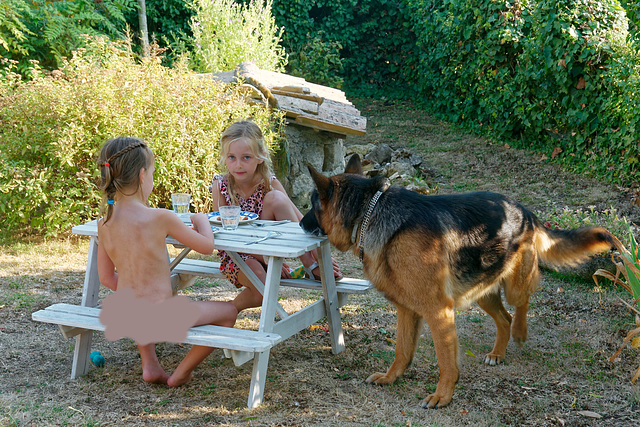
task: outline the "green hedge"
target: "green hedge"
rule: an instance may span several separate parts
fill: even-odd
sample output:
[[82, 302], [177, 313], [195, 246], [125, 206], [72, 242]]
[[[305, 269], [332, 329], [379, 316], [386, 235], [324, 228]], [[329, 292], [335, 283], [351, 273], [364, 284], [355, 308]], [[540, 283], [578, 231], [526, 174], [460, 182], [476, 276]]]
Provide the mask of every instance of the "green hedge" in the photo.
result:
[[149, 143], [156, 156], [155, 188], [149, 199], [151, 205], [161, 207], [169, 203], [171, 191], [191, 192], [193, 207], [198, 211], [210, 210], [209, 182], [216, 171], [219, 135], [231, 122], [251, 116], [265, 131], [265, 137], [272, 150], [276, 150], [280, 142], [282, 115], [255, 105], [249, 105], [234, 87], [221, 85], [199, 77], [181, 64], [172, 69], [160, 66], [160, 60], [153, 57], [141, 63], [136, 62], [130, 48], [116, 48], [114, 44], [98, 39], [86, 50], [80, 51], [57, 72], [50, 75], [40, 75], [28, 82], [22, 82], [16, 74], [0, 81], [0, 198], [0, 220], [4, 230], [27, 228], [53, 235], [68, 230], [73, 225], [98, 216], [101, 197], [96, 185], [98, 172], [95, 162], [99, 148], [108, 139], [122, 134], [144, 138]]
[[632, 108], [638, 104], [640, 94], [637, 79], [637, 50], [629, 43], [626, 14], [617, 0], [544, 0], [535, 2], [495, 0], [462, 1], [409, 0], [412, 8], [413, 29], [419, 34], [420, 60], [418, 84], [422, 99], [429, 110], [440, 117], [480, 131], [509, 138], [525, 147], [556, 155], [573, 168], [595, 172], [618, 182], [637, 182], [640, 178], [638, 166], [638, 112]]
[[627, 13], [618, 0], [472, 0], [405, 0], [399, 1], [371, 0], [274, 0], [273, 11], [277, 23], [285, 27], [283, 40], [291, 59], [288, 71], [316, 82], [337, 84], [344, 79], [344, 89], [351, 95], [414, 99], [434, 115], [478, 132], [509, 139], [515, 145], [543, 152], [575, 169], [597, 173], [615, 182], [628, 183], [640, 181], [638, 142], [640, 138], [639, 114], [640, 88], [638, 83], [637, 4], [624, 0], [632, 24], [629, 32]]
[[332, 84], [343, 81], [345, 90], [360, 96], [406, 97], [410, 87], [406, 84], [413, 79], [417, 58], [411, 53], [415, 50], [416, 38], [409, 24], [407, 1], [387, 0], [273, 0], [272, 12], [278, 25], [284, 26], [283, 44], [292, 59], [287, 72], [296, 75], [301, 75], [308, 80], [323, 84]]

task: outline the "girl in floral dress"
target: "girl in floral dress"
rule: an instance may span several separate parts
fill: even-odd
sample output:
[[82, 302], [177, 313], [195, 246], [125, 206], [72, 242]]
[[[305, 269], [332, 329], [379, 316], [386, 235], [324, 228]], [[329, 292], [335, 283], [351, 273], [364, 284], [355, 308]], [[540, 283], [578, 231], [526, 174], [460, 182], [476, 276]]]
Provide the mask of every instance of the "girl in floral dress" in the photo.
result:
[[[263, 220], [290, 220], [298, 223], [302, 218], [302, 214], [288, 197], [282, 185], [272, 173], [268, 151], [260, 128], [253, 121], [239, 121], [229, 126], [222, 134], [220, 144], [221, 157], [219, 163], [220, 168], [228, 170], [226, 174], [214, 176], [211, 188], [214, 210], [218, 210], [219, 206], [230, 205], [239, 205], [242, 211], [254, 212]], [[219, 251], [221, 262], [220, 269], [232, 284], [239, 288], [244, 288], [232, 302], [239, 312], [244, 309], [261, 306], [263, 297], [246, 276], [224, 251]], [[259, 256], [240, 254], [251, 269], [264, 284], [266, 277], [266, 265], [263, 258]], [[316, 250], [301, 255], [300, 259], [310, 277], [320, 279]], [[333, 261], [334, 274], [338, 280], [342, 275], [337, 264]], [[282, 277], [290, 278], [289, 266], [283, 264]]]

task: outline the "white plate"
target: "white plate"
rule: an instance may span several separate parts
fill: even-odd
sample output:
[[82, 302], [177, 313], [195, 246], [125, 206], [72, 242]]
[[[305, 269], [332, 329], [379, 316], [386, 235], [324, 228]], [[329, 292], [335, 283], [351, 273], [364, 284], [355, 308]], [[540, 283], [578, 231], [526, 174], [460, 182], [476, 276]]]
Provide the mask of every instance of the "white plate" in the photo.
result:
[[[258, 215], [252, 212], [241, 211], [240, 216], [240, 224], [244, 224], [249, 223], [258, 219]], [[218, 211], [212, 212], [207, 214], [211, 223], [221, 224], [220, 215]]]

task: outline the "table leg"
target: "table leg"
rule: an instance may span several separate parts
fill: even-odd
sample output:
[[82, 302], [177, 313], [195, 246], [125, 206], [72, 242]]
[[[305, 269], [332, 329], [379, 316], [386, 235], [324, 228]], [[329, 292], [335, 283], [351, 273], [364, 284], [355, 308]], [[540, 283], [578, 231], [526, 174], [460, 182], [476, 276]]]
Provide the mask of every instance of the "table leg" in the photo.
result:
[[283, 262], [283, 258], [277, 257], [270, 257], [268, 263], [265, 282], [259, 329], [260, 332], [273, 332], [275, 321], [275, 314], [277, 307], [280, 307], [278, 300], [280, 283], [281, 271]]
[[262, 403], [265, 385], [266, 383], [266, 377], [270, 352], [270, 348], [264, 351], [255, 353], [252, 373], [252, 377], [247, 404], [248, 408], [252, 409], [258, 406]]
[[326, 314], [332, 345], [332, 351], [335, 355], [345, 350], [345, 346], [344, 335], [341, 322], [340, 306], [337, 293], [331, 258], [330, 246], [328, 240], [325, 240], [318, 249], [318, 261], [320, 269], [322, 283], [323, 295], [326, 307]]
[[[91, 237], [88, 254], [87, 269], [83, 288], [82, 301], [82, 306], [96, 307], [98, 300], [98, 296], [100, 284], [98, 274], [97, 262], [98, 242], [97, 237]], [[76, 342], [72, 367], [71, 378], [74, 379], [87, 373], [89, 368], [90, 354], [93, 331], [89, 330], [76, 336]]]
[[191, 248], [186, 247], [175, 257], [173, 261], [170, 262], [169, 267], [170, 271], [174, 271], [173, 270], [188, 254], [191, 250]]
[[[247, 277], [252, 283], [257, 290], [264, 296], [265, 294], [265, 286], [253, 271], [249, 267], [243, 259], [236, 253], [228, 251], [227, 253], [232, 260], [241, 270]], [[276, 309], [281, 318], [285, 318], [288, 317], [288, 313], [287, 313], [278, 302]], [[279, 276], [278, 277], [278, 283], [279, 281]]]
[[[258, 330], [261, 332], [273, 332], [275, 321], [275, 314], [277, 307], [280, 307], [278, 300], [280, 281], [283, 259], [279, 257], [269, 257], [267, 267], [266, 280], [264, 286], [260, 321]], [[252, 377], [247, 404], [249, 408], [254, 408], [258, 406], [262, 403], [265, 385], [269, 359], [270, 349], [262, 352], [256, 352], [254, 355], [254, 361], [252, 373]]]

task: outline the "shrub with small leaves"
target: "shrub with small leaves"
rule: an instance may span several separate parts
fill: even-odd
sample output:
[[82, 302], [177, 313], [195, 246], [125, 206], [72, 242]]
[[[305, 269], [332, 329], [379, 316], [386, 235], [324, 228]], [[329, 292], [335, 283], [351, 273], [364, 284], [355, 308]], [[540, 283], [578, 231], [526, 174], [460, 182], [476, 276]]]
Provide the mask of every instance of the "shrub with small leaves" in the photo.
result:
[[340, 75], [343, 69], [343, 64], [339, 53], [343, 46], [337, 41], [324, 41], [323, 31], [320, 31], [312, 37], [309, 33], [308, 38], [296, 52], [290, 53], [287, 69], [292, 75], [305, 78], [310, 82], [336, 88], [342, 88], [343, 79]]
[[252, 62], [262, 69], [270, 71], [283, 71], [286, 64], [286, 56], [284, 50], [280, 45], [282, 29], [277, 27], [271, 12], [271, 0], [254, 0], [245, 5], [236, 3], [232, 0], [193, 0], [193, 6], [195, 13], [192, 24], [193, 42], [195, 48], [193, 56], [195, 69], [202, 72], [216, 72], [233, 70], [241, 62]]
[[192, 207], [199, 212], [210, 210], [209, 183], [216, 170], [219, 134], [233, 121], [251, 117], [260, 125], [272, 150], [277, 150], [281, 136], [282, 114], [257, 105], [249, 105], [234, 86], [227, 86], [194, 74], [182, 62], [172, 69], [160, 66], [160, 59], [153, 56], [137, 64], [129, 44], [115, 44], [100, 38], [92, 40], [87, 49], [81, 49], [59, 70], [49, 75], [39, 74], [27, 83], [15, 75], [7, 76], [0, 85], [0, 208], [0, 222], [9, 229], [30, 227], [53, 235], [67, 230], [73, 225], [98, 216], [101, 196], [96, 186], [98, 171], [95, 161], [99, 148], [107, 139], [121, 135], [138, 136], [148, 142], [156, 157], [155, 188], [149, 199], [150, 205], [162, 207], [169, 203], [171, 191], [189, 192], [192, 196]]

